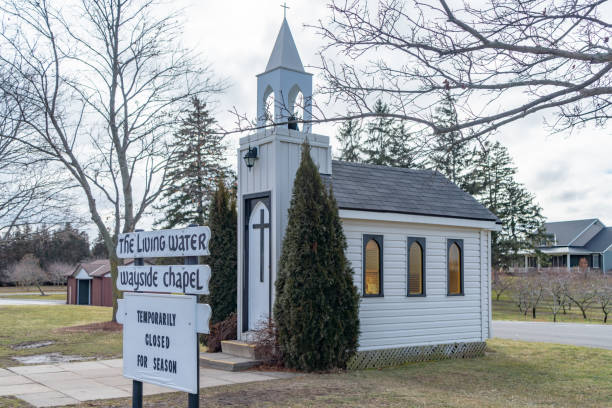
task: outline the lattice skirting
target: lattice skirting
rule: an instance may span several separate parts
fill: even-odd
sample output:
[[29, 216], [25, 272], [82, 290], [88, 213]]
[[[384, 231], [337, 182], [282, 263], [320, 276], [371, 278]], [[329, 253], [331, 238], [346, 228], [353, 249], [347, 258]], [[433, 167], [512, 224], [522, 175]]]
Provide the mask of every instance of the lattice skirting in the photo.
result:
[[360, 351], [348, 362], [347, 367], [351, 369], [380, 368], [394, 366], [409, 362], [417, 362], [446, 359], [470, 358], [483, 356], [486, 346], [486, 342], [471, 342], [467, 343], [459, 343], [432, 345], [414, 346], [387, 349]]

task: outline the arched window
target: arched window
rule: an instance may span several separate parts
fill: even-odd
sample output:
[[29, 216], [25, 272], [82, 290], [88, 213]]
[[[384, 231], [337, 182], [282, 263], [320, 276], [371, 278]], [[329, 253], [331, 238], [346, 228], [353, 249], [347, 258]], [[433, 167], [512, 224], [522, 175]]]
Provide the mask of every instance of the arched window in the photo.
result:
[[269, 125], [274, 123], [275, 119], [275, 96], [272, 88], [268, 86], [264, 94], [264, 116], [263, 120], [265, 124]]
[[379, 235], [364, 235], [363, 240], [363, 267], [364, 271], [363, 276], [363, 292], [364, 296], [383, 296], [383, 237]]
[[416, 238], [410, 237], [408, 240], [408, 276], [407, 283], [408, 281], [407, 296], [425, 296], [425, 238]]
[[296, 83], [289, 92], [288, 99], [289, 104], [288, 109], [289, 125], [289, 129], [299, 130], [298, 122], [304, 119], [304, 115], [305, 101], [304, 96], [298, 85]]
[[463, 295], [463, 273], [464, 275], [463, 266], [463, 241], [454, 239], [452, 240], [448, 240], [447, 244], [448, 268], [448, 295]]

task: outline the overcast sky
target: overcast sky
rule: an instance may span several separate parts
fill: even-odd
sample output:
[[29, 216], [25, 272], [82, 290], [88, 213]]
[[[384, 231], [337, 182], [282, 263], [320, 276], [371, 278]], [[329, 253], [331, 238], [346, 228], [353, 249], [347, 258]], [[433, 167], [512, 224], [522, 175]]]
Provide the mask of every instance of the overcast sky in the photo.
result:
[[[549, 135], [544, 125], [542, 115], [536, 115], [504, 128], [494, 137], [508, 147], [518, 169], [518, 179], [535, 195], [549, 221], [588, 218], [598, 218], [612, 227], [612, 140], [609, 129], [586, 129], [570, 135]], [[187, 23], [185, 29], [185, 42], [201, 53], [212, 66], [216, 73], [228, 79], [232, 85], [225, 94], [220, 96], [215, 108], [217, 118], [226, 127], [232, 127], [233, 119], [227, 111], [234, 106], [251, 117], [255, 117], [256, 93], [256, 74], [263, 72], [282, 21], [283, 13], [280, 0], [250, 1], [219, 1], [183, 0], [187, 10]], [[313, 30], [305, 28], [303, 24], [315, 24], [327, 14], [326, 2], [319, 0], [297, 1], [288, 1], [287, 18], [302, 60], [307, 70], [316, 74], [316, 70], [306, 67], [319, 63], [315, 52], [324, 42]], [[335, 129], [330, 125], [315, 125], [312, 131], [335, 137]], [[237, 146], [237, 136], [232, 136], [230, 142], [233, 147]], [[320, 79], [315, 75], [315, 85]]]

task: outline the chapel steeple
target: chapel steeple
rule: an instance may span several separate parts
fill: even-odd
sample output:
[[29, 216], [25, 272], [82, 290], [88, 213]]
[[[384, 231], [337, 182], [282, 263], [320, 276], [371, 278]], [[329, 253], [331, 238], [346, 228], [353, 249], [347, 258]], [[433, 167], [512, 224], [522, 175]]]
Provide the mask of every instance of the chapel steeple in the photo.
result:
[[[286, 18], [284, 18], [266, 67], [265, 71], [257, 76], [257, 111], [258, 125], [262, 126], [272, 121], [276, 123], [284, 123], [289, 122], [291, 118], [307, 121], [311, 121], [312, 81], [312, 74], [305, 71]], [[310, 123], [304, 123], [302, 131], [310, 134], [311, 128]], [[272, 93], [274, 97], [273, 106], [269, 106], [268, 98]], [[289, 125], [278, 125], [285, 127], [295, 128], [295, 124], [289, 123]], [[300, 92], [304, 100], [297, 101]]]

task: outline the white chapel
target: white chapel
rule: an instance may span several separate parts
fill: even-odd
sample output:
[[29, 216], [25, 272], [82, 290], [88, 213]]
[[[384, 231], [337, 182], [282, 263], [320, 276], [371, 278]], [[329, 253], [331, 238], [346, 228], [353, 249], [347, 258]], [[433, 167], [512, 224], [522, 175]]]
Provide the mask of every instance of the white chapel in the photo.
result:
[[[274, 299], [274, 286], [295, 174], [300, 161], [301, 145], [306, 137], [311, 147], [311, 155], [325, 182], [333, 187], [348, 244], [347, 255], [354, 272], [354, 281], [361, 295], [359, 352], [353, 365], [361, 367], [374, 366], [384, 358], [397, 362], [437, 355], [451, 357], [483, 353], [485, 341], [491, 334], [491, 231], [501, 230], [499, 219], [466, 193], [437, 172], [333, 161], [329, 137], [312, 133], [309, 121], [312, 93], [312, 75], [305, 71], [287, 21], [284, 19], [264, 71], [257, 76], [257, 113], [260, 126], [272, 118], [277, 125], [265, 128], [240, 139], [238, 161], [238, 339], [248, 341], [253, 330], [270, 317]], [[292, 120], [297, 117], [307, 122], [298, 126]]]

